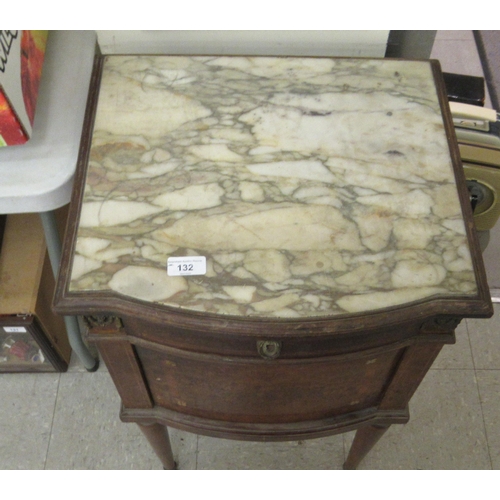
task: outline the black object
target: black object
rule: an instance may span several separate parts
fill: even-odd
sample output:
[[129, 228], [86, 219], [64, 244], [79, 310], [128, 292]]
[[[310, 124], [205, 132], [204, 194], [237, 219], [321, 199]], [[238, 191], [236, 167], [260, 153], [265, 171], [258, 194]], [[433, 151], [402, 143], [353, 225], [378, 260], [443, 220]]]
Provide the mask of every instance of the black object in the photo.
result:
[[473, 180], [467, 180], [467, 185], [469, 193], [469, 196], [473, 213], [475, 212], [477, 205], [481, 203], [484, 200], [485, 196], [484, 192], [481, 186], [477, 181]]
[[449, 101], [462, 103], [480, 106], [484, 106], [485, 98], [485, 82], [483, 77], [473, 76], [443, 72], [443, 76]]
[[7, 216], [3, 214], [0, 214], [0, 255], [2, 246], [3, 238], [6, 222], [6, 220]]

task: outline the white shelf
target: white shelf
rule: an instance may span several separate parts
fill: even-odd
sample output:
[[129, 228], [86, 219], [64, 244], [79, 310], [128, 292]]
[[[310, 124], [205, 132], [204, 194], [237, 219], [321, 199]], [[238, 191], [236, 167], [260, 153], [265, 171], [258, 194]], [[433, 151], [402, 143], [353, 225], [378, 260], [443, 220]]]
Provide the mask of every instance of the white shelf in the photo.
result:
[[0, 147], [0, 214], [50, 211], [67, 204], [70, 200], [79, 147], [96, 44], [96, 36], [94, 31], [50, 31], [47, 46], [32, 136], [28, 142], [19, 146]]

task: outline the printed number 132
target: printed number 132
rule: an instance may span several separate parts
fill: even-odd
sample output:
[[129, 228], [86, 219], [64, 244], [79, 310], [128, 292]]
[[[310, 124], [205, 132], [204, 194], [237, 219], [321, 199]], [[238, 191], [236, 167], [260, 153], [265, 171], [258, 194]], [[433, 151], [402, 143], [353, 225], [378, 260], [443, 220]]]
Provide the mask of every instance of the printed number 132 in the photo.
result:
[[193, 271], [193, 264], [179, 264], [177, 267], [179, 272], [182, 272]]

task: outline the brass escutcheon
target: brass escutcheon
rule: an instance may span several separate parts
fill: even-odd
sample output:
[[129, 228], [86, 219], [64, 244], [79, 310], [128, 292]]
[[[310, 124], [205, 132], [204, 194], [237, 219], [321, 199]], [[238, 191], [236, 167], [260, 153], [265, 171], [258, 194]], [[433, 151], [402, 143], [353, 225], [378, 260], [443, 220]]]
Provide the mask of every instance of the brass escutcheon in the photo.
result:
[[278, 358], [280, 354], [281, 350], [281, 341], [274, 341], [266, 340], [264, 341], [257, 341], [257, 349], [260, 356], [265, 359], [269, 360]]

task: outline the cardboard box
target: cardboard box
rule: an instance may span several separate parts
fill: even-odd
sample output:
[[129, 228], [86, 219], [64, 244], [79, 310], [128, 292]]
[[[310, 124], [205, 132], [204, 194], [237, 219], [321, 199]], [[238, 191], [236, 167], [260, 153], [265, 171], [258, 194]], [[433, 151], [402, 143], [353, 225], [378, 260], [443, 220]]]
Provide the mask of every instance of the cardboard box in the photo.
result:
[[2, 251], [0, 255], [0, 372], [66, 371], [71, 355], [71, 351], [63, 318], [53, 312], [51, 306], [55, 286], [55, 282], [45, 242], [45, 238], [39, 214], [14, 214], [7, 217]]
[[27, 142], [31, 136], [46, 46], [48, 31], [36, 30], [0, 30], [0, 146], [18, 145]]

